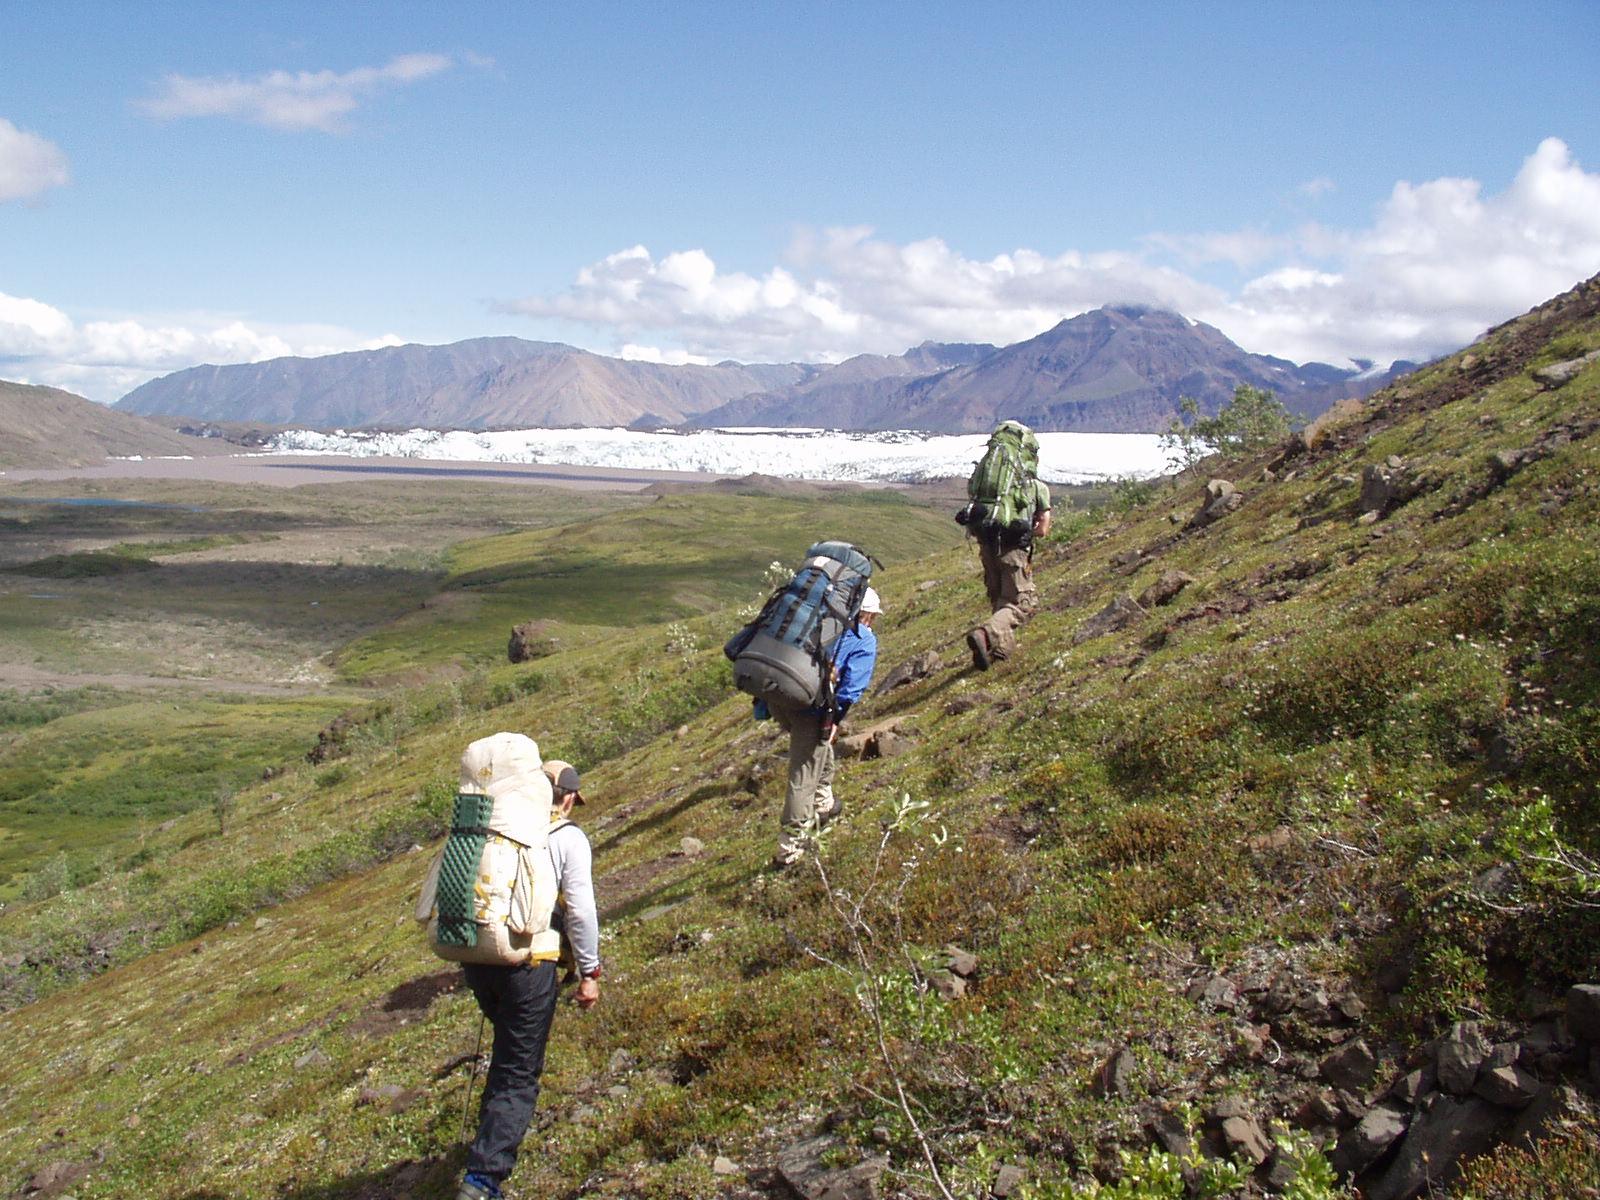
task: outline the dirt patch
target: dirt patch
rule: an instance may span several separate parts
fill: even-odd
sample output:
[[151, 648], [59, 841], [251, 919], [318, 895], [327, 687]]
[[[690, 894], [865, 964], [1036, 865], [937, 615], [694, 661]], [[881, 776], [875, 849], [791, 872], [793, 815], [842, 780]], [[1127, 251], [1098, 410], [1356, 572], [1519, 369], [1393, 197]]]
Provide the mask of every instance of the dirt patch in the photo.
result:
[[322, 1018], [282, 1033], [260, 1040], [229, 1058], [225, 1065], [230, 1068], [242, 1066], [263, 1051], [304, 1038], [328, 1025], [330, 1018]]
[[349, 1026], [348, 1032], [355, 1036], [386, 1037], [424, 1014], [437, 998], [461, 990], [463, 980], [461, 972], [453, 968], [413, 979], [397, 986]]
[[651, 884], [674, 864], [671, 858], [662, 858], [612, 872], [600, 878], [596, 884], [596, 895], [600, 899], [599, 914], [603, 921], [612, 919], [647, 892]]

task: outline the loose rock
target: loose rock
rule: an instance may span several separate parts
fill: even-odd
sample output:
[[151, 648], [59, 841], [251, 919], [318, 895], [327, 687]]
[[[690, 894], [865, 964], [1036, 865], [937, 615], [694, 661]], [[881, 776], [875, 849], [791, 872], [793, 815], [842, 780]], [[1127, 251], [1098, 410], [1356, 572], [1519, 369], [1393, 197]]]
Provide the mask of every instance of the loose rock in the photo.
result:
[[1354, 1176], [1368, 1169], [1405, 1133], [1410, 1115], [1396, 1106], [1380, 1105], [1367, 1113], [1358, 1124], [1341, 1137], [1330, 1160], [1335, 1169], [1345, 1176]]
[[1463, 1022], [1455, 1025], [1439, 1049], [1437, 1060], [1438, 1079], [1442, 1090], [1462, 1097], [1471, 1092], [1479, 1070], [1489, 1052], [1489, 1045], [1475, 1022]]
[[1324, 1057], [1319, 1066], [1322, 1076], [1336, 1087], [1356, 1091], [1362, 1091], [1372, 1083], [1376, 1070], [1377, 1060], [1366, 1042], [1360, 1038], [1340, 1047]]
[[1078, 628], [1073, 637], [1074, 645], [1123, 629], [1144, 619], [1149, 613], [1130, 596], [1123, 593]]
[[902, 687], [929, 677], [942, 669], [944, 665], [940, 656], [936, 651], [930, 650], [900, 664], [891, 670], [876, 687], [875, 691], [880, 694]]
[[1097, 1070], [1092, 1086], [1093, 1094], [1100, 1098], [1127, 1098], [1132, 1092], [1132, 1080], [1137, 1064], [1131, 1049], [1122, 1047], [1109, 1057]]
[[1147, 609], [1168, 604], [1189, 584], [1196, 582], [1194, 577], [1182, 571], [1170, 570], [1163, 573], [1159, 578], [1144, 589], [1137, 598], [1137, 603]]
[[1590, 1043], [1600, 1043], [1600, 985], [1587, 984], [1571, 987], [1566, 994], [1566, 1012], [1568, 1027], [1577, 1038]]
[[1458, 1175], [1460, 1159], [1483, 1152], [1492, 1144], [1507, 1121], [1508, 1113], [1478, 1096], [1461, 1099], [1437, 1093], [1426, 1100], [1398, 1149], [1394, 1162], [1364, 1192], [1367, 1200], [1405, 1200], [1427, 1185], [1446, 1186]]
[[831, 1169], [823, 1165], [824, 1157], [842, 1145], [836, 1138], [821, 1136], [794, 1143], [779, 1153], [778, 1170], [786, 1182], [805, 1200], [873, 1200], [878, 1194], [877, 1182], [889, 1165], [887, 1155], [870, 1158], [848, 1168]]

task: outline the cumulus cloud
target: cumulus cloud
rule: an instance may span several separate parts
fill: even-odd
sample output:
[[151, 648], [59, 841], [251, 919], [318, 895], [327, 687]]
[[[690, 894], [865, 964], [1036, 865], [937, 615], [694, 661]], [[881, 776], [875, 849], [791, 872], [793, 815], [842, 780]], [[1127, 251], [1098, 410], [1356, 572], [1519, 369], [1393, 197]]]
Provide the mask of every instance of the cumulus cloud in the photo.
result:
[[5, 118], [0, 118], [0, 203], [37, 198], [51, 188], [66, 185], [69, 181], [68, 160], [60, 148], [45, 138], [20, 129]]
[[1218, 325], [1243, 345], [1302, 361], [1425, 359], [1469, 342], [1486, 328], [1530, 308], [1600, 270], [1600, 174], [1586, 173], [1561, 140], [1549, 137], [1538, 146], [1503, 193], [1485, 196], [1480, 182], [1462, 178], [1397, 183], [1368, 228], [1350, 232], [1313, 228], [1300, 232], [1302, 258], [1250, 279], [1225, 305], [1193, 314]]
[[617, 252], [581, 270], [572, 286], [562, 294], [507, 302], [503, 310], [609, 329], [633, 344], [640, 333], [662, 333], [681, 343], [685, 353], [714, 362], [724, 358], [833, 360], [864, 352], [898, 352], [922, 340], [1014, 342], [1033, 335], [1064, 317], [1108, 301], [1194, 305], [1211, 298], [1212, 291], [1168, 268], [1148, 264], [1131, 255], [1071, 253], [1053, 258], [1025, 249], [984, 261], [969, 260], [935, 237], [901, 246], [875, 237], [864, 227], [802, 232], [791, 246], [787, 261], [758, 276], [721, 270], [703, 248], [656, 256], [641, 245]]
[[234, 318], [199, 318], [183, 323], [128, 319], [75, 322], [66, 312], [43, 302], [0, 293], [0, 378], [59, 387], [108, 403], [155, 376], [201, 363], [251, 362], [288, 355], [315, 355], [403, 344], [393, 333], [372, 340], [336, 327], [313, 325], [277, 327], [251, 325]]
[[[1397, 183], [1366, 228], [1342, 230], [1312, 224], [1285, 233], [1258, 229], [1192, 234], [1153, 233], [1135, 253], [1070, 251], [1052, 255], [1025, 248], [984, 260], [969, 258], [936, 237], [899, 245], [860, 227], [801, 231], [780, 263], [758, 274], [721, 269], [703, 247], [657, 256], [640, 244], [584, 267], [565, 291], [501, 303], [502, 310], [591, 327], [621, 343], [674, 346], [684, 354], [709, 359], [833, 361], [859, 352], [897, 353], [924, 340], [1010, 343], [1036, 335], [1063, 319], [1108, 303], [1140, 303], [1168, 307], [1218, 327], [1249, 350], [1305, 361], [1425, 359], [1461, 346], [1489, 326], [1525, 310], [1600, 270], [1600, 175], [1584, 172], [1562, 141], [1542, 141], [1504, 192], [1486, 196], [1479, 182], [1454, 178]], [[1258, 273], [1231, 291], [1201, 280], [1174, 264], [1224, 262]]]
[[283, 130], [316, 130], [335, 133], [344, 127], [344, 119], [364, 101], [381, 92], [413, 83], [450, 69], [455, 61], [447, 55], [421, 53], [396, 56], [383, 66], [358, 68], [348, 71], [274, 71], [248, 78], [233, 76], [192, 77], [176, 74], [165, 75], [154, 95], [134, 102], [137, 109], [152, 117], [164, 120], [192, 117], [228, 117]]
[[1296, 191], [1302, 196], [1313, 199], [1318, 198], [1335, 190], [1336, 184], [1330, 177], [1321, 176], [1303, 182], [1297, 186]]

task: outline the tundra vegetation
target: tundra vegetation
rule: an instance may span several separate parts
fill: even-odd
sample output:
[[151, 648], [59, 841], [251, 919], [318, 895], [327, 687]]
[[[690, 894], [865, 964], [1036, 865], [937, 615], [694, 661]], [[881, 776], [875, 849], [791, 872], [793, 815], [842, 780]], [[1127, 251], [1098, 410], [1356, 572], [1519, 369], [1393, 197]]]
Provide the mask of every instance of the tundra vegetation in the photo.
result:
[[[1366, 1108], [1446, 1033], [1508, 1045], [1558, 1012], [1569, 985], [1600, 982], [1600, 795], [1600, 363], [1554, 387], [1538, 371], [1600, 346], [1600, 285], [1590, 284], [1397, 383], [1298, 444], [1238, 445], [1199, 463], [1205, 475], [1070, 514], [1035, 555], [1042, 603], [1017, 657], [980, 676], [967, 667], [959, 639], [983, 609], [975, 557], [943, 509], [882, 493], [636, 497], [547, 496], [536, 520], [526, 490], [468, 489], [459, 497], [328, 490], [292, 515], [256, 495], [227, 500], [248, 522], [162, 510], [161, 528], [103, 530], [104, 544], [258, 534], [284, 539], [322, 503], [342, 505], [346, 531], [416, 524], [418, 549], [390, 576], [350, 551], [342, 573], [307, 572], [334, 613], [322, 626], [273, 591], [256, 595], [266, 660], [319, 629], [325, 677], [299, 694], [208, 695], [203, 677], [175, 692], [73, 689], [13, 695], [0, 709], [5, 842], [0, 1182], [82, 1197], [431, 1196], [453, 1177], [478, 1014], [449, 966], [428, 956], [408, 915], [467, 740], [501, 729], [524, 730], [583, 770], [604, 924], [605, 996], [593, 1014], [558, 1013], [538, 1120], [512, 1184], [519, 1196], [779, 1197], [799, 1169], [874, 1173], [883, 1196], [1116, 1197], [1275, 1190], [1305, 1199], [1339, 1192], [1326, 1158], [1352, 1103]], [[896, 727], [839, 774], [845, 812], [803, 869], [766, 870], [783, 784], [781, 739], [730, 688], [719, 646], [763, 588], [762, 573], [821, 535], [854, 539], [881, 557], [883, 671], [921, 658], [904, 685], [867, 696], [849, 724]], [[1467, 1165], [1461, 1195], [1580, 1195], [1600, 1174], [1600, 1151], [1581, 1105], [1531, 1150], [1504, 1146]], [[245, 542], [140, 556], [152, 569], [119, 574], [143, 612], [168, 602], [147, 576], [173, 571], [207, 618], [226, 597], [249, 624], [232, 572], [274, 543]], [[98, 575], [28, 574], [30, 564], [105, 550], [37, 537], [36, 553], [11, 558], [15, 589], [60, 588], [78, 636], [117, 612]], [[517, 666], [502, 661], [510, 624], [548, 620], [551, 653]], [[41, 613], [27, 644], [46, 660], [68, 653], [68, 635]], [[1536, 1066], [1584, 1089], [1570, 1050]]]

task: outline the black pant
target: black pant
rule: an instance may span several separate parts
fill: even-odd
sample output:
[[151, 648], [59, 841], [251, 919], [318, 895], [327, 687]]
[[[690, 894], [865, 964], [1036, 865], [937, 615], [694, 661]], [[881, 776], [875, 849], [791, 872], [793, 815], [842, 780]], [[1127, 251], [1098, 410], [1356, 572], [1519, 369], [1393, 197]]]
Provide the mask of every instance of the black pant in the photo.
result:
[[501, 1183], [511, 1174], [519, 1147], [531, 1123], [558, 993], [555, 962], [541, 962], [509, 967], [463, 964], [463, 972], [478, 1004], [494, 1028], [493, 1052], [481, 1103], [478, 1133], [468, 1155], [467, 1170]]

